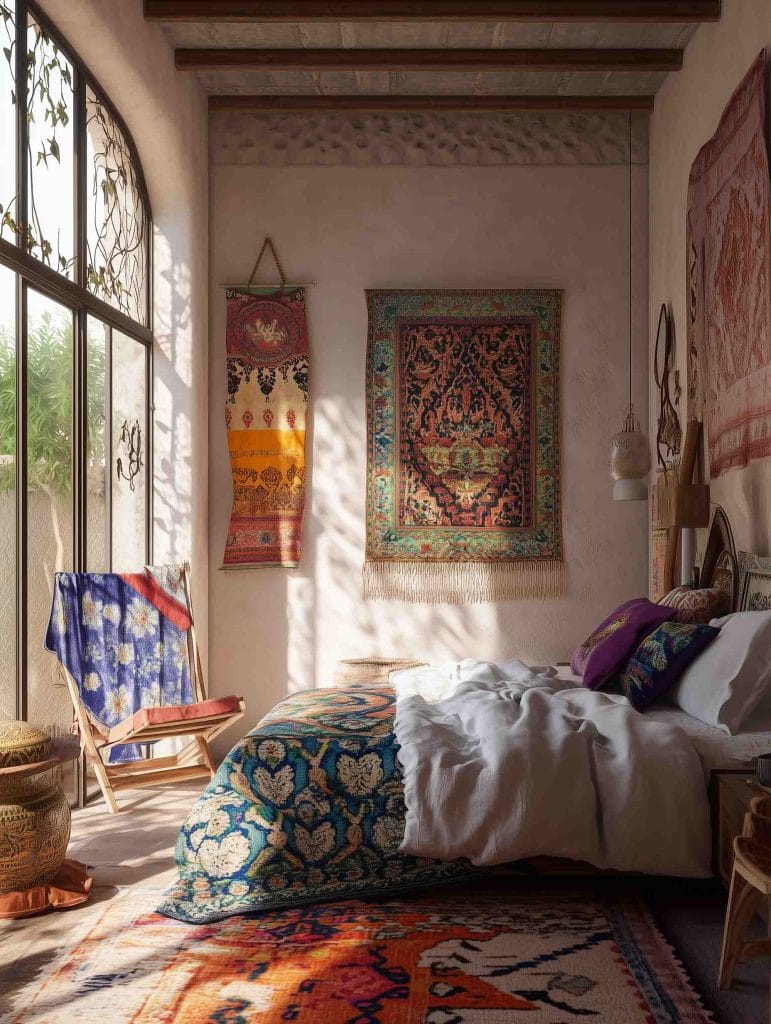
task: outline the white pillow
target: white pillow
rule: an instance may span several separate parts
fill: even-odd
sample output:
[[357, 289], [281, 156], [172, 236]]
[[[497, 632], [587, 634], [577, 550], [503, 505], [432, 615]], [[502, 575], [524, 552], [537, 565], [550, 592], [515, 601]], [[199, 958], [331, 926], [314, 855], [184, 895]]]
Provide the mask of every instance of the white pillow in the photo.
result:
[[771, 694], [771, 611], [736, 612], [710, 621], [710, 625], [721, 627], [721, 632], [688, 667], [670, 693], [671, 701], [692, 716], [729, 734], [767, 727], [753, 724], [753, 713], [763, 697]]

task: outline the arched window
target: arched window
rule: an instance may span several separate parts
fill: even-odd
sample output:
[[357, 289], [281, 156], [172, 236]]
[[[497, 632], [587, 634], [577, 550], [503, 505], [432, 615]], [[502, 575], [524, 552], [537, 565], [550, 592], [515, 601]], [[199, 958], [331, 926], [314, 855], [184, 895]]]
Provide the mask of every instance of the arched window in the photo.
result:
[[138, 567], [151, 557], [151, 215], [141, 169], [131, 137], [120, 117], [82, 61], [33, 3], [23, 0], [0, 0], [0, 425], [0, 718], [22, 717], [53, 730], [66, 727], [71, 717], [65, 691], [51, 689], [52, 660], [43, 651], [53, 575], [56, 570], [119, 570]]

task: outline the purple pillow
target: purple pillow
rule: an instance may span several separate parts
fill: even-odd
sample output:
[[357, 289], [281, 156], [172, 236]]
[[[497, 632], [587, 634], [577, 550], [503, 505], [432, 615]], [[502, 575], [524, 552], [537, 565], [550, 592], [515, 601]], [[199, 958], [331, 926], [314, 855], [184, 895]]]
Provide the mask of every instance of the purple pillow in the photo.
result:
[[676, 609], [653, 603], [644, 598], [637, 598], [626, 602], [613, 611], [574, 653], [571, 662], [571, 672], [583, 676], [583, 686], [596, 691], [613, 679], [626, 664], [641, 639], [664, 622], [671, 620], [676, 613]]

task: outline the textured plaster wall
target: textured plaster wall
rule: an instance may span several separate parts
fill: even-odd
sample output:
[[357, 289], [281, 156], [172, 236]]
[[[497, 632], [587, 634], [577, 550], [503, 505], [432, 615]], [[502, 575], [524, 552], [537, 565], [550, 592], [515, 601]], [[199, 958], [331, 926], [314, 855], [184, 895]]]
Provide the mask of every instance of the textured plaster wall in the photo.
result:
[[[662, 301], [672, 305], [677, 345], [677, 361], [684, 392], [680, 410], [683, 427], [686, 419], [686, 222], [688, 177], [692, 163], [702, 145], [712, 136], [726, 103], [763, 46], [771, 47], [771, 3], [767, 0], [724, 0], [721, 22], [702, 25], [686, 49], [683, 70], [669, 78], [657, 95], [650, 127], [650, 307], [653, 330]], [[727, 509], [738, 549], [771, 554], [771, 458], [752, 463], [746, 469], [732, 470], [711, 483], [711, 500]], [[651, 393], [651, 422], [657, 415], [655, 388]], [[701, 531], [699, 546], [703, 549], [706, 533]]]
[[192, 560], [194, 601], [202, 648], [206, 649], [208, 602], [207, 507], [207, 466], [208, 178], [206, 101], [196, 83], [175, 71], [171, 47], [159, 29], [144, 21], [142, 0], [42, 0], [41, 6], [93, 72], [122, 115], [136, 143], [146, 178], [154, 220], [154, 330], [155, 334], [154, 435], [154, 556], [157, 561]]
[[[215, 689], [245, 694], [250, 725], [288, 691], [332, 684], [337, 659], [374, 654], [440, 659], [520, 657], [534, 664], [563, 658], [615, 603], [646, 591], [647, 548], [645, 503], [613, 503], [607, 465], [609, 439], [619, 427], [627, 395], [627, 172], [623, 166], [267, 166], [223, 164], [215, 146], [211, 182], [210, 495], [210, 666]], [[365, 541], [365, 287], [556, 287], [564, 289], [562, 348], [562, 450], [565, 554], [573, 586], [565, 600], [468, 605], [412, 605], [395, 601], [363, 601], [360, 575]], [[232, 496], [224, 419], [226, 393], [223, 282], [244, 282], [265, 233], [274, 238], [292, 281], [316, 283], [307, 296], [312, 357], [310, 459], [303, 558], [299, 569], [220, 570]], [[638, 405], [646, 409], [647, 297], [647, 167], [635, 166], [635, 285]]]

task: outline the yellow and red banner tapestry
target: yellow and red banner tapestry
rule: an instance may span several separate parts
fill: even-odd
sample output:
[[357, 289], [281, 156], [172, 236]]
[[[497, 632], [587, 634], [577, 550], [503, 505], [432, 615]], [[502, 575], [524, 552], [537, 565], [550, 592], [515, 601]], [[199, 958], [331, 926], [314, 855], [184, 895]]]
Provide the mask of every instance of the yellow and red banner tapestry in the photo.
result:
[[231, 289], [227, 290], [227, 364], [228, 386], [226, 420], [233, 485], [233, 507], [227, 536], [224, 559], [224, 567], [297, 566], [300, 559], [304, 505], [306, 411], [308, 398], [309, 359], [304, 290], [292, 289], [261, 293]]

